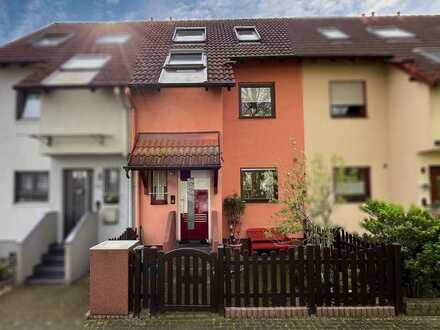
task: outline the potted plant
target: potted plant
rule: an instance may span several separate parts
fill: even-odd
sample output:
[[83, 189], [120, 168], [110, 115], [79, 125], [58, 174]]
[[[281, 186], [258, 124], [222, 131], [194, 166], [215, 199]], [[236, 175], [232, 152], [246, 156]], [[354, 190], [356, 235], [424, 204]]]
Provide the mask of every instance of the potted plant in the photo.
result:
[[239, 238], [241, 219], [244, 213], [245, 209], [245, 203], [238, 194], [235, 194], [225, 197], [223, 204], [223, 211], [228, 221], [228, 226], [230, 231], [229, 244], [235, 244], [239, 243]]

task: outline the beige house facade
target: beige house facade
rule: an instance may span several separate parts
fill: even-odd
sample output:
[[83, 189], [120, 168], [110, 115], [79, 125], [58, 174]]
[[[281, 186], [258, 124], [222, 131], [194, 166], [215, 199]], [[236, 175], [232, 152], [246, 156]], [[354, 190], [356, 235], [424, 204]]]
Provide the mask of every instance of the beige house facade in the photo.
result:
[[[432, 189], [437, 176], [433, 172], [436, 166], [440, 166], [440, 150], [435, 143], [440, 135], [440, 89], [423, 82], [414, 80], [404, 71], [396, 66], [375, 61], [361, 60], [353, 61], [349, 60], [321, 61], [305, 61], [302, 66], [305, 137], [305, 153], [310, 159], [315, 155], [321, 155], [328, 159], [335, 155], [342, 158], [345, 167], [369, 167], [369, 198], [393, 201], [407, 207], [414, 205], [429, 207], [434, 206], [437, 197]], [[359, 117], [336, 118], [331, 115], [331, 87], [332, 82], [363, 82], [366, 112], [365, 116]], [[351, 202], [344, 201], [334, 204], [333, 222], [351, 231], [363, 232], [359, 224], [365, 215], [359, 208], [363, 201]]]

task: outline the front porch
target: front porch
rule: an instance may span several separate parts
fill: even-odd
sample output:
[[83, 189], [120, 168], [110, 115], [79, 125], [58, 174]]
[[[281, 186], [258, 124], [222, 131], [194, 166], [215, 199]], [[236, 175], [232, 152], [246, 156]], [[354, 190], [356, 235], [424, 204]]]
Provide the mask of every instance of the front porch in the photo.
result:
[[222, 215], [222, 198], [219, 186], [220, 178], [219, 171], [221, 167], [220, 132], [193, 132], [191, 133], [139, 133], [126, 167], [127, 175], [134, 170], [134, 211], [136, 227], [142, 227], [144, 244], [160, 246], [167, 251], [175, 248], [189, 246], [204, 250], [216, 248], [222, 237], [222, 227], [221, 223]]

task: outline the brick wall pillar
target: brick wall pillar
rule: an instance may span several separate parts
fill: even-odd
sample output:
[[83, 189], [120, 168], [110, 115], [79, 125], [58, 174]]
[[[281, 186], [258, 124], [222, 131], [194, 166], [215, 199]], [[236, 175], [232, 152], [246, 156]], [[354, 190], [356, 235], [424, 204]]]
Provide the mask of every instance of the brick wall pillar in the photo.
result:
[[139, 244], [139, 241], [105, 241], [90, 248], [90, 315], [127, 315], [129, 312], [128, 289], [129, 283], [129, 251]]

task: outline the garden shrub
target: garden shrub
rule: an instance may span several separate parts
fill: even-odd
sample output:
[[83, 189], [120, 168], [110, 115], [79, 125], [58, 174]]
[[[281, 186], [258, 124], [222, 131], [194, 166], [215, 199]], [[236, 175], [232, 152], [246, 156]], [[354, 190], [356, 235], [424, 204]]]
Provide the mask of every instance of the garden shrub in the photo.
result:
[[364, 219], [361, 225], [369, 232], [369, 238], [377, 242], [389, 244], [392, 243], [400, 243], [402, 250], [403, 284], [409, 297], [427, 297], [440, 296], [440, 219], [431, 214], [428, 210], [413, 206], [406, 211], [402, 206], [389, 202], [372, 200], [361, 206], [361, 209], [367, 213], [368, 217]]

